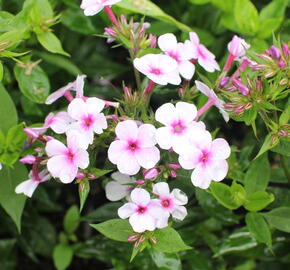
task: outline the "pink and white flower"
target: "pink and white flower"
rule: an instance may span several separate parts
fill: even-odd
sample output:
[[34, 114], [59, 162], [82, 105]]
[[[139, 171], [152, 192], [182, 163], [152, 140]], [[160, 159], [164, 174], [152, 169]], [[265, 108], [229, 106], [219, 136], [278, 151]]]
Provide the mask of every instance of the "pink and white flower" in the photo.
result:
[[[169, 150], [171, 147], [177, 153], [181, 153], [183, 148], [188, 148], [188, 138], [193, 135], [191, 133], [191, 128], [199, 124], [193, 121], [197, 115], [197, 110], [195, 105], [189, 103], [183, 102], [179, 102], [174, 106], [173, 104], [169, 103], [164, 104], [156, 110], [155, 116], [155, 120], [165, 125], [165, 127], [158, 128], [156, 132], [156, 138], [157, 142], [162, 149]], [[200, 128], [205, 128], [202, 124]]]
[[46, 152], [49, 157], [47, 164], [47, 168], [53, 177], [57, 177], [64, 183], [68, 183], [72, 182], [75, 178], [78, 172], [78, 168], [85, 169], [89, 164], [89, 156], [87, 152], [83, 149], [79, 148], [76, 137], [72, 134], [68, 132], [67, 135], [67, 147], [61, 142], [54, 139], [48, 142], [47, 143], [45, 149]]
[[210, 133], [207, 131], [199, 129], [195, 129], [194, 136], [191, 137], [190, 143], [182, 155], [179, 156], [179, 162], [181, 166], [185, 169], [189, 170], [194, 169], [191, 176], [191, 180], [194, 186], [204, 189], [208, 188], [212, 180], [217, 182], [222, 180], [226, 177], [228, 170], [228, 164], [226, 160], [230, 155], [231, 150], [226, 140], [220, 138], [212, 140]]
[[105, 189], [107, 199], [111, 201], [117, 201], [129, 196], [133, 188], [131, 184], [135, 183], [136, 181], [134, 177], [130, 177], [129, 175], [123, 174], [119, 172], [115, 172], [111, 174], [111, 176], [114, 181], [111, 181], [106, 184]]
[[228, 49], [231, 55], [232, 55], [236, 58], [234, 59], [237, 60], [246, 55], [246, 50], [250, 48], [250, 45], [243, 39], [235, 35], [232, 40], [228, 43]]
[[200, 44], [199, 38], [195, 32], [190, 32], [190, 41], [188, 40], [185, 41], [185, 45], [188, 51], [193, 59], [197, 59], [198, 62], [206, 71], [210, 72], [214, 72], [216, 70], [220, 70], [220, 68], [218, 64], [215, 59], [215, 55], [210, 52], [203, 44]]
[[163, 35], [158, 38], [158, 45], [161, 50], [167, 55], [174, 59], [176, 61], [178, 66], [178, 70], [181, 76], [188, 80], [189, 80], [193, 77], [195, 70], [195, 66], [189, 61], [191, 58], [190, 54], [187, 51], [184, 44], [180, 42], [178, 43], [176, 38], [173, 34], [169, 33]]
[[168, 218], [171, 214], [173, 218], [180, 220], [182, 220], [186, 217], [187, 213], [186, 209], [183, 205], [187, 204], [188, 200], [187, 196], [180, 190], [178, 189], [173, 189], [171, 193], [170, 192], [168, 184], [164, 182], [156, 183], [153, 187], [153, 193], [155, 194], [159, 197], [157, 201], [158, 201], [162, 208], [167, 214]]
[[222, 115], [225, 121], [228, 122], [229, 120], [229, 116], [227, 112], [226, 112], [224, 108], [225, 102], [217, 97], [217, 96], [213, 90], [214, 89], [210, 89], [208, 86], [201, 82], [196, 80], [195, 83], [198, 90], [202, 93], [208, 97], [208, 106], [210, 107], [213, 105], [217, 107], [219, 111]]
[[68, 83], [67, 85], [59, 89], [53, 93], [49, 96], [47, 98], [45, 102], [45, 104], [50, 105], [61, 97], [66, 95], [71, 93], [69, 92], [71, 91], [75, 91], [76, 93], [76, 97], [79, 98], [83, 97], [84, 80], [86, 77], [86, 75], [78, 75], [76, 80], [73, 82]]
[[118, 123], [115, 130], [117, 138], [114, 142], [112, 142], [108, 150], [108, 158], [112, 163], [117, 165], [118, 169], [121, 173], [131, 175], [135, 175], [140, 169], [140, 167], [147, 169], [153, 168], [156, 165], [160, 158], [160, 153], [157, 147], [155, 147], [156, 142], [155, 137], [156, 130], [154, 126], [150, 124], [144, 124], [138, 127], [135, 121], [131, 120], [128, 120]]
[[118, 214], [120, 218], [124, 219], [129, 218], [129, 222], [131, 225], [134, 231], [139, 233], [143, 232], [147, 230], [152, 231], [156, 229], [157, 222], [159, 218], [164, 217], [164, 212], [159, 204], [154, 200], [150, 200], [150, 194], [146, 190], [139, 188], [135, 188], [131, 193], [130, 198], [131, 202], [127, 203], [118, 209]]
[[101, 112], [105, 106], [105, 102], [103, 100], [93, 97], [85, 100], [78, 98], [74, 99], [68, 106], [68, 113], [70, 117], [77, 121], [71, 124], [70, 128], [78, 138], [79, 146], [87, 150], [88, 145], [93, 143], [94, 133], [100, 134], [103, 133], [103, 129], [107, 129], [107, 122], [105, 116]]
[[29, 179], [21, 183], [15, 188], [15, 192], [18, 194], [24, 193], [23, 194], [29, 197], [32, 197], [33, 194], [36, 189], [40, 183], [42, 183], [50, 179], [51, 176], [50, 176], [49, 172], [45, 169], [40, 172], [41, 173], [35, 174], [34, 174], [32, 170], [29, 174]]
[[177, 62], [169, 56], [161, 54], [148, 54], [139, 58], [135, 58], [133, 62], [135, 68], [139, 71], [145, 75], [151, 80], [156, 83], [162, 85], [166, 85], [169, 83], [174, 85], [178, 85], [181, 83], [181, 79], [179, 75], [178, 66]]
[[113, 5], [121, 1], [122, 0], [82, 0], [81, 6], [80, 6], [83, 10], [84, 8], [84, 14], [87, 16], [91, 16], [96, 14], [100, 12], [104, 7]]

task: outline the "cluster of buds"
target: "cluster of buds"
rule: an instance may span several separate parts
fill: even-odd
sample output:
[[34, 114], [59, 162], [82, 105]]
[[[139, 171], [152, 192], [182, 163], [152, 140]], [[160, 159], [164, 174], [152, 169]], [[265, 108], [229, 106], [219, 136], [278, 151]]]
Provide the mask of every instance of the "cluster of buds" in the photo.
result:
[[265, 54], [259, 54], [258, 56], [263, 62], [255, 67], [256, 70], [258, 70], [262, 71], [265, 77], [268, 78], [275, 76], [280, 70], [284, 70], [286, 71], [288, 67], [289, 69], [290, 59], [290, 51], [289, 46], [286, 43], [282, 44], [281, 49], [276, 46], [272, 45], [269, 49], [265, 50]]

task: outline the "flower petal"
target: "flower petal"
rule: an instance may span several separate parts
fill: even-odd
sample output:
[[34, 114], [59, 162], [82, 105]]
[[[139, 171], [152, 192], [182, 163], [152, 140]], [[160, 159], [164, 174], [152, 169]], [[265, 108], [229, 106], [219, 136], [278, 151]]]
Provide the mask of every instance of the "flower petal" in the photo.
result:
[[195, 72], [195, 65], [189, 61], [181, 61], [183, 62], [179, 63], [178, 69], [180, 74], [181, 74], [182, 77], [188, 80], [191, 80]]
[[139, 233], [143, 232], [147, 230], [152, 231], [156, 228], [155, 225], [155, 220], [152, 216], [144, 214], [140, 215], [138, 214], [133, 214], [129, 219], [129, 221], [134, 231]]
[[117, 126], [116, 127], [115, 131], [118, 138], [118, 139], [127, 141], [131, 140], [134, 141], [137, 139], [138, 133], [138, 128], [136, 122], [132, 120], [126, 120], [122, 122], [119, 122]]
[[191, 178], [191, 180], [194, 186], [204, 189], [207, 189], [209, 186], [211, 182], [211, 177], [208, 172], [204, 166], [198, 165], [194, 170], [192, 173]]
[[131, 203], [127, 203], [125, 204], [121, 207], [118, 210], [118, 216], [123, 219], [125, 219], [129, 217], [133, 214], [134, 214], [135, 211], [137, 207], [135, 204]]
[[176, 188], [172, 190], [171, 194], [174, 198], [174, 203], [177, 205], [184, 205], [188, 203], [188, 198], [185, 193], [183, 193], [180, 189], [176, 189]]
[[140, 166], [136, 158], [133, 153], [130, 152], [132, 151], [123, 151], [122, 155], [120, 157], [117, 162], [117, 167], [120, 172], [126, 174], [130, 175], [134, 175], [138, 173], [140, 169]]
[[231, 151], [230, 147], [228, 143], [225, 139], [219, 138], [214, 140], [213, 139], [211, 146], [212, 159], [226, 159], [230, 156], [231, 152]]
[[158, 45], [161, 50], [165, 52], [172, 51], [172, 50], [176, 50], [177, 46], [177, 40], [174, 34], [170, 33], [169, 33], [161, 35], [158, 39]]
[[67, 151], [67, 147], [61, 142], [57, 140], [51, 140], [47, 142], [45, 149], [46, 152], [49, 157], [56, 155], [62, 155]]
[[69, 116], [76, 120], [80, 120], [85, 116], [87, 116], [87, 106], [85, 102], [82, 99], [78, 98], [74, 98], [76, 99], [72, 100], [68, 107], [68, 112]]
[[105, 106], [105, 102], [104, 101], [100, 99], [95, 97], [91, 97], [86, 100], [87, 110], [87, 112], [93, 115], [95, 115], [101, 112]]
[[128, 195], [129, 193], [128, 186], [122, 185], [119, 183], [115, 181], [111, 181], [107, 183], [105, 187], [105, 191], [107, 199], [111, 201], [117, 201], [122, 199]]
[[215, 160], [211, 162], [206, 167], [206, 169], [208, 174], [212, 180], [217, 181], [221, 181], [226, 177], [228, 170], [228, 163], [224, 160]]
[[108, 157], [110, 161], [114, 164], [117, 164], [118, 161], [124, 152], [128, 150], [126, 150], [127, 146], [127, 143], [125, 141], [117, 140], [111, 143], [108, 150]]
[[138, 137], [137, 135], [138, 143], [139, 143], [141, 147], [153, 147], [156, 143], [155, 134], [156, 136], [156, 129], [153, 125], [149, 124], [144, 124], [140, 126], [138, 130]]
[[166, 149], [167, 150], [171, 148], [172, 146], [172, 139], [173, 135], [171, 129], [173, 128], [169, 127], [162, 127], [156, 130], [156, 140], [159, 145], [162, 149]]
[[133, 202], [139, 206], [144, 206], [145, 208], [150, 201], [150, 196], [149, 192], [144, 189], [140, 188], [135, 188], [131, 193], [130, 197], [131, 197], [132, 202]]
[[177, 206], [172, 212], [172, 217], [176, 219], [181, 221], [184, 220], [185, 216], [186, 218], [187, 213], [187, 209], [183, 206]]
[[139, 150], [135, 153], [135, 155], [139, 164], [140, 165], [144, 168], [147, 169], [153, 168], [158, 162], [160, 159], [160, 153], [157, 147], [150, 147], [146, 148], [143, 148]]
[[170, 103], [165, 103], [157, 109], [155, 113], [155, 120], [167, 126], [170, 126], [171, 123], [178, 120], [178, 115], [176, 109], [174, 105]]
[[159, 182], [161, 183], [154, 184], [153, 189], [153, 193], [158, 195], [160, 197], [165, 197], [170, 195], [170, 192], [168, 184], [165, 182]]
[[117, 171], [117, 172], [112, 173], [111, 175], [112, 179], [113, 179], [121, 184], [135, 183], [133, 182], [135, 182], [134, 178], [129, 176], [130, 175], [123, 174]]
[[177, 102], [176, 106], [176, 110], [179, 116], [179, 119], [186, 123], [188, 123], [192, 122], [195, 118], [197, 114], [197, 110], [196, 105], [185, 102]]
[[31, 179], [29, 179], [21, 183], [15, 188], [15, 192], [18, 194], [24, 193], [23, 194], [29, 197], [33, 197], [32, 196], [35, 190], [39, 184], [40, 182], [35, 181]]

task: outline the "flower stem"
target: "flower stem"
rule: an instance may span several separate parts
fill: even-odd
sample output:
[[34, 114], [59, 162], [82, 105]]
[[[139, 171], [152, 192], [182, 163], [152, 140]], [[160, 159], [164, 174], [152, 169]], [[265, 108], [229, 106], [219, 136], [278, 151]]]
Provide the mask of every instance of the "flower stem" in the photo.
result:
[[105, 6], [104, 9], [108, 17], [114, 25], [116, 25], [119, 29], [119, 24], [110, 6]]
[[74, 99], [70, 91], [66, 91], [64, 95], [65, 98], [70, 102]]
[[202, 115], [203, 114], [210, 108], [214, 105], [214, 103], [210, 98], [205, 105], [201, 108], [198, 110], [196, 119], [194, 120], [198, 120]]

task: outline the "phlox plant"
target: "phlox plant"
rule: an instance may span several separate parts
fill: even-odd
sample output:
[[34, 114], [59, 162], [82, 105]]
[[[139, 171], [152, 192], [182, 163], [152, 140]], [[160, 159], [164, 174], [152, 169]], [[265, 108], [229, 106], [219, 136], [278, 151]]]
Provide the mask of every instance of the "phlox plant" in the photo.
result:
[[[187, 255], [201, 245], [182, 229], [201, 221], [194, 204], [197, 200], [201, 207], [198, 211], [212, 211], [209, 204], [218, 204], [221, 217], [214, 213], [208, 224], [201, 223], [200, 230], [205, 226], [219, 226], [219, 219], [228, 220], [229, 225], [245, 223], [244, 228], [233, 228], [230, 236], [219, 250], [211, 249], [216, 257], [232, 251], [245, 250], [249, 240], [253, 247], [261, 245], [271, 253], [275, 253], [271, 232], [276, 230], [289, 233], [290, 201], [271, 207], [276, 201], [274, 193], [266, 189], [269, 182], [269, 152], [276, 167], [280, 165], [283, 176], [289, 181], [289, 163], [286, 158], [289, 154], [289, 75], [290, 49], [286, 42], [274, 39], [275, 44], [262, 53], [255, 52], [245, 38], [235, 35], [228, 42], [224, 59], [219, 63], [216, 56], [202, 42], [198, 34], [193, 31], [185, 34], [183, 42], [173, 33], [154, 35], [147, 32], [150, 27], [145, 18], [137, 22], [123, 14], [116, 16], [111, 7], [123, 0], [83, 0], [78, 10], [87, 16], [106, 14], [110, 23], [105, 27], [103, 36], [112, 47], [124, 46], [131, 58], [127, 60], [134, 72], [135, 83], [123, 81], [121, 98], [109, 101], [98, 94], [86, 94], [88, 79], [85, 74], [80, 74], [71, 82], [50, 94], [45, 101], [49, 111], [43, 124], [20, 125], [18, 132], [23, 130], [25, 134], [19, 161], [31, 170], [26, 179], [15, 186], [13, 192], [32, 198], [37, 190], [53, 182], [56, 189], [61, 186], [64, 191], [71, 184], [78, 189], [80, 205], [79, 209], [71, 208], [65, 218], [67, 236], [61, 235], [53, 253], [54, 264], [58, 270], [68, 268], [74, 254], [78, 256], [78, 246], [73, 223], [75, 219], [80, 220], [80, 214], [85, 208], [92, 184], [100, 182], [107, 200], [115, 202], [107, 219], [93, 221], [90, 225], [96, 235], [99, 233], [112, 240], [126, 243], [131, 251], [131, 262], [146, 253], [157, 263], [156, 256], [174, 256], [178, 253]], [[243, 146], [220, 130], [220, 123], [228, 127], [240, 121], [243, 126], [250, 126], [255, 137], [251, 145]], [[165, 99], [157, 107], [152, 100], [155, 95], [169, 90], [175, 94], [174, 98]], [[247, 154], [242, 148], [249, 149], [252, 161], [242, 168]], [[49, 105], [62, 103], [61, 110], [51, 112]], [[246, 213], [231, 221], [232, 210]], [[4, 168], [11, 165], [2, 153], [0, 159]], [[235, 237], [246, 244], [235, 247], [232, 241]], [[211, 247], [211, 241], [204, 236], [204, 242]], [[254, 147], [261, 141], [261, 147]], [[212, 114], [217, 121], [212, 121]]]

